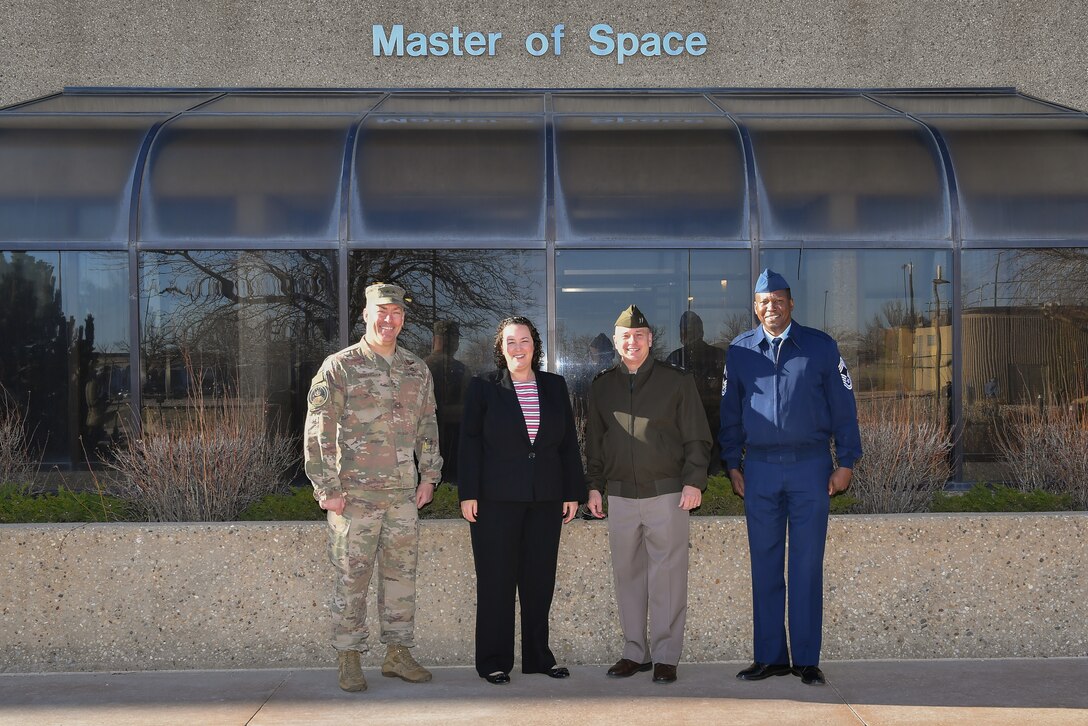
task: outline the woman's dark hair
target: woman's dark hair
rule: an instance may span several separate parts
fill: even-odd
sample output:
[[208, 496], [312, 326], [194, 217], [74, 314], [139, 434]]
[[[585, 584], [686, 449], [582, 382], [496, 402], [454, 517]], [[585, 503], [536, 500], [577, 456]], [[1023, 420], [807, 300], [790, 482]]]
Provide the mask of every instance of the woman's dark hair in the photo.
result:
[[503, 351], [504, 345], [503, 332], [506, 327], [512, 325], [524, 325], [529, 329], [534, 348], [531, 366], [532, 370], [539, 371], [543, 360], [543, 351], [540, 334], [534, 324], [527, 318], [523, 316], [510, 316], [505, 318], [498, 324], [494, 340], [494, 359], [498, 369], [503, 370], [507, 368], [507, 363]]

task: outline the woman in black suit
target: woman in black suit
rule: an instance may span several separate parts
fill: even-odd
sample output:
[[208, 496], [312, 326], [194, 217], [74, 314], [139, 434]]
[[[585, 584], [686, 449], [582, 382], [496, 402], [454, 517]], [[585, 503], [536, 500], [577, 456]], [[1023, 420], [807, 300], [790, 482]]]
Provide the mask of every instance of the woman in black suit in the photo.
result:
[[465, 397], [459, 449], [459, 495], [463, 517], [469, 522], [477, 579], [476, 667], [480, 676], [495, 684], [508, 683], [514, 660], [514, 592], [520, 596], [522, 625], [522, 673], [544, 673], [554, 678], [567, 678], [570, 671], [557, 665], [548, 644], [549, 612], [554, 590], [561, 525], [573, 519], [579, 503], [586, 500], [586, 487], [566, 381], [560, 376], [540, 371], [542, 352], [539, 333], [529, 319], [520, 316], [503, 319], [497, 330], [493, 350], [498, 371], [471, 380]]

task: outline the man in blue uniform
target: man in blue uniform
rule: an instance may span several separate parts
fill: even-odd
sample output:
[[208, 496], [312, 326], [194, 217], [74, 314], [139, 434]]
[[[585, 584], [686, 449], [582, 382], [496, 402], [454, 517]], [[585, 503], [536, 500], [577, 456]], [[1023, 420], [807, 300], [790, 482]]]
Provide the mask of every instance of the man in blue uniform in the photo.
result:
[[[862, 453], [852, 381], [834, 340], [823, 332], [791, 321], [794, 303], [787, 281], [779, 274], [766, 268], [756, 281], [754, 309], [761, 325], [734, 338], [727, 352], [723, 382], [720, 435], [721, 455], [736, 494], [744, 498], [752, 574], [754, 625], [754, 663], [736, 675], [741, 680], [756, 680], [793, 673], [812, 686], [826, 683], [819, 665], [822, 634], [823, 560], [831, 496], [849, 488], [853, 466]], [[787, 532], [789, 537], [789, 641], [785, 632], [786, 586], [784, 571]], [[838, 463], [836, 468], [830, 452], [833, 439]]]

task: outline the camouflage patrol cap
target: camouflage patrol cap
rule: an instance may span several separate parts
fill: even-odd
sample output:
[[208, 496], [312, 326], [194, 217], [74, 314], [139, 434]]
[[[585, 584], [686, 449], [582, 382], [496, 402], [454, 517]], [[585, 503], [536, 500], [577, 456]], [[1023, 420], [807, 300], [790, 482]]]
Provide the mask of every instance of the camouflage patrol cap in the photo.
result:
[[615, 323], [615, 327], [634, 328], [649, 328], [650, 326], [644, 315], [635, 305], [631, 305], [620, 314]]
[[378, 305], [385, 304], [394, 304], [405, 307], [405, 290], [396, 284], [378, 282], [368, 286], [365, 290], [366, 303]]

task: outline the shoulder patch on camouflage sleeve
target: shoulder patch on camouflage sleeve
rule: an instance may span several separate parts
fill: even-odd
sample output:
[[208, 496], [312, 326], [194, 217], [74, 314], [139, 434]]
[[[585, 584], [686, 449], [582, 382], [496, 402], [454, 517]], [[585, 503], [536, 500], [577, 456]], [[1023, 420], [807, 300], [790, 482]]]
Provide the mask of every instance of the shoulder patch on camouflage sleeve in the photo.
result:
[[308, 394], [307, 400], [309, 411], [316, 411], [325, 405], [329, 400], [330, 396], [329, 387], [327, 383], [323, 381], [312, 386]]

